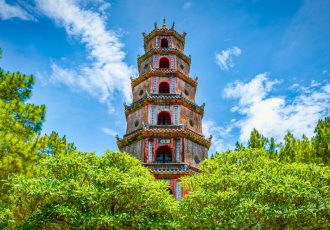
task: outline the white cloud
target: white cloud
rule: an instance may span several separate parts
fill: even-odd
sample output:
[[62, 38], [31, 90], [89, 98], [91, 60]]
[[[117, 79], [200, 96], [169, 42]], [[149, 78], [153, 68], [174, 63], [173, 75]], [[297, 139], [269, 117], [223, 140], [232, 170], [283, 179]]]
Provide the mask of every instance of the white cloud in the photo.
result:
[[330, 114], [330, 84], [316, 84], [315, 80], [309, 87], [302, 87], [296, 84], [292, 88], [301, 87], [300, 94], [289, 100], [282, 96], [268, 96], [272, 89], [273, 85], [280, 83], [277, 80], [273, 81], [269, 80], [267, 74], [259, 74], [249, 82], [245, 83], [238, 81], [232, 84], [227, 85], [224, 92], [226, 97], [239, 100], [238, 105], [235, 105], [233, 111], [237, 112], [243, 115], [243, 119], [237, 121], [237, 125], [240, 129], [240, 140], [246, 142], [249, 138], [250, 133], [254, 127], [266, 136], [275, 138], [281, 140], [287, 131], [292, 132], [295, 136], [300, 137], [304, 134], [310, 137], [312, 136], [316, 124], [318, 120]]
[[216, 62], [217, 66], [218, 64], [222, 70], [228, 70], [234, 67], [233, 58], [231, 57], [236, 56], [240, 56], [242, 52], [240, 48], [236, 47], [233, 47], [226, 50], [223, 50], [215, 55]]
[[183, 9], [187, 9], [191, 7], [192, 5], [192, 3], [188, 1], [189, 2], [185, 2], [183, 6]]
[[115, 137], [117, 134], [118, 136], [118, 132], [115, 131], [115, 130], [108, 128], [104, 127], [101, 129], [103, 133], [107, 134], [107, 135]]
[[21, 7], [16, 5], [17, 6], [7, 4], [5, 0], [0, 0], [0, 19], [5, 20], [7, 20], [13, 18], [19, 18], [23, 20], [33, 20], [34, 18], [30, 15], [23, 9]]
[[103, 13], [105, 13], [105, 11], [111, 7], [111, 3], [106, 2], [102, 2], [102, 3], [99, 8], [99, 11]]
[[[43, 14], [54, 20], [58, 25], [64, 27], [69, 36], [80, 39], [80, 42], [85, 45], [88, 51], [88, 57], [89, 62], [72, 69], [63, 67], [53, 62], [52, 69], [51, 80], [62, 83], [77, 89], [77, 87], [82, 90], [99, 99], [99, 101], [109, 106], [109, 110], [113, 111], [112, 103], [114, 98], [119, 92], [128, 103], [131, 99], [130, 77], [135, 71], [133, 67], [129, 66], [124, 62], [125, 54], [122, 49], [123, 45], [115, 32], [106, 29], [106, 17], [102, 17], [102, 12], [98, 12], [95, 11], [82, 9], [76, 1], [72, 0], [65, 1], [57, 0], [36, 0], [36, 5], [39, 11]], [[103, 4], [103, 1], [99, 1], [101, 11], [103, 11], [109, 7], [109, 4]]]
[[328, 70], [323, 70], [322, 73], [323, 75], [330, 76], [330, 74]]
[[212, 144], [211, 148], [209, 152], [212, 153], [218, 152], [218, 153], [222, 152], [230, 147], [232, 147], [225, 143], [225, 139], [229, 136], [232, 130], [235, 126], [235, 120], [232, 120], [230, 124], [224, 127], [220, 126], [217, 125], [214, 121], [210, 120], [204, 120], [203, 123], [203, 129], [204, 135], [208, 137], [212, 135]]

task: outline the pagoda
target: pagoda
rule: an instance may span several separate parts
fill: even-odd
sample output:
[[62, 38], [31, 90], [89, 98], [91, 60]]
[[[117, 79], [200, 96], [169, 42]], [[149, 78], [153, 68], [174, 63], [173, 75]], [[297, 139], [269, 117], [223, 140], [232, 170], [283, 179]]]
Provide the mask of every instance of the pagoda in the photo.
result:
[[208, 152], [211, 142], [211, 138], [205, 138], [202, 132], [202, 121], [205, 103], [200, 106], [195, 103], [195, 97], [197, 85], [197, 78], [193, 79], [189, 76], [191, 57], [184, 54], [185, 39], [186, 33], [181, 34], [174, 30], [174, 22], [171, 28], [167, 28], [165, 18], [162, 27], [158, 28], [156, 22], [153, 30], [149, 34], [143, 33], [145, 54], [137, 57], [139, 76], [130, 78], [133, 97], [133, 102], [129, 105], [124, 104], [127, 123], [127, 130], [123, 138], [117, 137], [117, 145], [121, 151], [129, 153], [143, 162], [144, 166], [148, 168], [156, 179], [168, 181], [171, 194], [178, 200], [187, 193], [178, 182], [182, 176], [191, 175], [199, 172], [200, 161], [208, 157]]

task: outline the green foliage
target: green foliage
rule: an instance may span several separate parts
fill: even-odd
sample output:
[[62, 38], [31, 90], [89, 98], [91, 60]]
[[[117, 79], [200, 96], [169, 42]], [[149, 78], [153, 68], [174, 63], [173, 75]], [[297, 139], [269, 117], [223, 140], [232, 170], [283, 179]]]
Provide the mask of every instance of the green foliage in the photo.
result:
[[16, 73], [6, 72], [0, 68], [0, 206], [6, 199], [6, 193], [9, 188], [5, 181], [15, 174], [22, 174], [30, 176], [34, 176], [39, 171], [36, 167], [40, 159], [46, 155], [53, 155], [57, 152], [70, 152], [76, 148], [71, 144], [67, 144], [65, 137], [61, 138], [54, 132], [49, 135], [42, 136], [40, 135], [42, 124], [45, 118], [46, 109], [44, 105], [40, 106], [25, 102], [31, 97], [34, 80], [33, 76]]
[[280, 160], [282, 161], [293, 162], [295, 159], [296, 154], [297, 150], [297, 141], [293, 135], [293, 134], [289, 132], [285, 135], [284, 140], [284, 146], [281, 150], [280, 153]]
[[5, 72], [0, 67], [0, 173], [0, 197], [3, 198], [3, 195], [6, 190], [2, 182], [15, 173], [22, 173], [32, 175], [34, 174], [34, 168], [38, 159], [37, 151], [38, 147], [38, 138], [40, 134], [42, 123], [44, 121], [45, 111], [45, 105], [38, 106], [24, 102], [31, 97], [32, 86], [34, 82], [34, 78], [30, 75], [26, 75], [18, 73], [13, 73]]
[[13, 214], [11, 210], [7, 207], [3, 205], [0, 204], [0, 229], [5, 229], [10, 228], [8, 227], [14, 223]]
[[313, 148], [312, 141], [310, 141], [304, 134], [302, 138], [302, 139], [296, 141], [295, 162], [311, 163], [314, 162], [318, 162], [318, 160], [315, 155], [315, 149]]
[[180, 202], [180, 212], [185, 214], [179, 217], [182, 223], [182, 228], [189, 229], [280, 229], [288, 228], [293, 229], [307, 229], [330, 228], [330, 208], [329, 185], [330, 181], [329, 172], [329, 167], [322, 167], [310, 164], [280, 162], [269, 158], [269, 155], [264, 150], [248, 149], [240, 151], [230, 151], [217, 155], [212, 159], [203, 162], [201, 174], [193, 177], [185, 177], [182, 181], [183, 186], [189, 190], [190, 194]]
[[38, 141], [39, 147], [38, 151], [40, 154], [44, 154], [49, 156], [53, 156], [60, 153], [69, 154], [75, 151], [77, 149], [76, 148], [73, 143], [68, 143], [65, 136], [61, 137], [57, 133], [53, 131], [50, 135], [45, 135], [41, 137]]
[[319, 121], [315, 130], [316, 135], [313, 139], [313, 146], [316, 152], [316, 155], [321, 158], [321, 161], [326, 164], [330, 164], [330, 117], [328, 117], [323, 120]]
[[242, 143], [236, 142], [235, 146], [235, 150], [238, 151], [246, 149], [265, 149], [269, 156], [269, 157], [274, 159], [277, 158], [284, 162], [292, 162], [313, 163], [329, 165], [330, 161], [330, 118], [326, 117], [324, 120], [320, 120], [317, 125], [315, 129], [315, 136], [311, 139], [303, 135], [301, 139], [296, 139], [292, 133], [290, 132], [287, 133], [284, 138], [284, 143], [276, 143], [274, 138], [269, 139], [260, 134], [255, 128], [251, 133], [250, 138], [248, 142], [248, 146], [246, 148]]
[[280, 146], [280, 145], [276, 143], [274, 138], [272, 137], [268, 142], [268, 148], [266, 150], [267, 152], [270, 156], [270, 158], [273, 158], [277, 156], [278, 152], [277, 150]]
[[235, 144], [235, 150], [237, 151], [246, 149], [244, 145], [241, 143], [237, 141]]
[[165, 183], [156, 181], [146, 168], [142, 167], [141, 162], [127, 154], [107, 151], [104, 156], [97, 156], [92, 153], [83, 153], [75, 151], [70, 154], [59, 154], [43, 159], [39, 164], [43, 169], [41, 174], [36, 179], [21, 175], [11, 181], [14, 185], [11, 192], [13, 199], [13, 210], [16, 227], [24, 229], [78, 229], [107, 229], [170, 228], [173, 224], [173, 212], [175, 208], [175, 201], [168, 191]]
[[261, 149], [266, 147], [266, 143], [268, 142], [267, 138], [266, 138], [255, 129], [254, 128], [250, 135], [250, 138], [248, 142], [248, 147], [250, 148], [254, 148]]

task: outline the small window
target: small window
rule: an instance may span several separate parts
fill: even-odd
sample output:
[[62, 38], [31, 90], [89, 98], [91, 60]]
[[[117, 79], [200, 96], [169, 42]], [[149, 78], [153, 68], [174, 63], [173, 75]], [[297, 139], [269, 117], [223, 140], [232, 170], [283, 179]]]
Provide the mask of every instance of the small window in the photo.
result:
[[161, 48], [168, 48], [168, 40], [166, 38], [162, 38], [164, 39], [161, 39]]
[[194, 126], [194, 122], [191, 120], [189, 120], [189, 123], [192, 128]]
[[139, 96], [142, 96], [144, 92], [144, 90], [142, 89], [140, 89], [139, 94]]
[[182, 64], [180, 64], [180, 67], [183, 71], [184, 69], [184, 65]]
[[166, 111], [161, 111], [163, 112], [160, 112], [158, 116], [157, 123], [159, 125], [171, 125], [171, 118], [170, 113]]
[[168, 83], [166, 82], [161, 82], [159, 85], [159, 93], [169, 93], [170, 92], [170, 88]]
[[160, 60], [159, 64], [159, 68], [169, 68], [169, 62], [168, 58], [164, 57], [163, 56]]
[[162, 146], [158, 148], [156, 152], [156, 163], [172, 163], [172, 156], [171, 149], [167, 146]]
[[144, 70], [146, 70], [148, 68], [148, 64], [147, 62], [144, 66]]
[[137, 120], [135, 120], [134, 124], [136, 128], [139, 124], [139, 121]]
[[184, 91], [184, 94], [187, 96], [189, 96], [189, 92], [186, 88]]

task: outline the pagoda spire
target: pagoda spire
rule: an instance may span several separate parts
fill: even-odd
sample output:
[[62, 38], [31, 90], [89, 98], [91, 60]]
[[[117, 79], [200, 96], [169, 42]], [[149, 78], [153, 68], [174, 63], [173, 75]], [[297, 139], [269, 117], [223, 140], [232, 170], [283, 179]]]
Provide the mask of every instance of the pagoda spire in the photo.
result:
[[175, 24], [175, 22], [173, 22], [171, 29], [174, 30]]
[[166, 20], [164, 16], [163, 22], [162, 29], [167, 29]]

